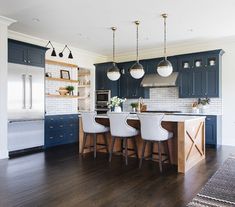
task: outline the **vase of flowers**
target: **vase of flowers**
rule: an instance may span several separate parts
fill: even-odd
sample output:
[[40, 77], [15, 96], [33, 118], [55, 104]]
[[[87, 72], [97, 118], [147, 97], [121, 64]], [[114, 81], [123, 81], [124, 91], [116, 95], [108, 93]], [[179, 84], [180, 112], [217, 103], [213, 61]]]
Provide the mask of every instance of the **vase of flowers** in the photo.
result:
[[198, 100], [198, 104], [202, 107], [200, 107], [201, 109], [201, 113], [205, 113], [207, 108], [207, 105], [211, 104], [210, 103], [210, 99], [209, 98], [205, 98], [203, 99], [199, 98]]
[[113, 96], [108, 104], [108, 107], [115, 112], [120, 112], [122, 111], [121, 104], [126, 101], [126, 99], [122, 99], [117, 97], [118, 96], [114, 96], [114, 98]]
[[198, 102], [193, 102], [192, 107], [192, 113], [199, 113]]

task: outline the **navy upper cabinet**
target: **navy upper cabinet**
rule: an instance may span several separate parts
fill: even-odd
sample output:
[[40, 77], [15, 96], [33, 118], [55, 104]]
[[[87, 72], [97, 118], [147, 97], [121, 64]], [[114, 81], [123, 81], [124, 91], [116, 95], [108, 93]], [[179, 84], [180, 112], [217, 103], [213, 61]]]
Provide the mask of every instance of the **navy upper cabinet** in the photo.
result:
[[[119, 63], [118, 66], [119, 67], [121, 72], [120, 85], [120, 93], [119, 95], [124, 98], [135, 99], [140, 97], [145, 98], [149, 98], [149, 89], [141, 87], [140, 84], [142, 80], [142, 78], [140, 79], [134, 79], [130, 74], [129, 70], [131, 67], [135, 62], [136, 61], [131, 61], [133, 62], [129, 62]], [[142, 65], [142, 62], [141, 63]]]
[[221, 85], [220, 82], [221, 62], [223, 51], [221, 50], [214, 50], [216, 51], [211, 51], [178, 56], [178, 68], [180, 73], [179, 76], [179, 98], [191, 98], [212, 97], [220, 97], [220, 89]]
[[26, 43], [10, 39], [8, 41], [8, 62], [34, 66], [43, 67], [44, 69], [45, 65], [45, 53], [47, 49], [47, 48], [42, 47]]
[[112, 80], [108, 79], [107, 74], [108, 69], [112, 66], [112, 62], [107, 62], [109, 63], [103, 63], [94, 65], [96, 66], [96, 90], [111, 90], [111, 96], [118, 96], [119, 94], [119, 80], [115, 81], [110, 81]]

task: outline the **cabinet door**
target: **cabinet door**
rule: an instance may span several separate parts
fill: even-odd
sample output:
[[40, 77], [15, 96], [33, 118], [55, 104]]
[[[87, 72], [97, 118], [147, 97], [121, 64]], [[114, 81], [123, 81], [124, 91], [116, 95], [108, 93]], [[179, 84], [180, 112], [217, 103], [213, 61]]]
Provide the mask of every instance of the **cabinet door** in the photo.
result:
[[118, 96], [119, 94], [119, 87], [118, 89], [119, 84], [119, 80], [115, 81], [111, 81], [107, 76], [107, 72], [108, 70], [112, 65], [112, 63], [103, 63], [101, 64], [97, 64], [96, 67], [96, 90], [111, 90], [111, 96]]
[[193, 97], [197, 97], [195, 98], [202, 97], [206, 97], [207, 94], [206, 89], [206, 74], [204, 69], [194, 69], [193, 74]]
[[27, 48], [24, 46], [11, 41], [10, 39], [8, 42], [8, 62], [22, 64], [27, 64]]
[[44, 68], [45, 66], [45, 51], [37, 48], [32, 47], [28, 47], [27, 52], [27, 63], [30, 65]]
[[194, 96], [193, 79], [193, 74], [189, 71], [182, 71], [181, 73], [180, 71], [179, 78], [179, 97], [182, 98], [187, 98], [192, 97]]
[[212, 145], [216, 146], [217, 142], [216, 126], [217, 122], [216, 120], [216, 116], [207, 116], [206, 121], [206, 131], [205, 129], [206, 133], [205, 132], [206, 136], [206, 144], [208, 145]]

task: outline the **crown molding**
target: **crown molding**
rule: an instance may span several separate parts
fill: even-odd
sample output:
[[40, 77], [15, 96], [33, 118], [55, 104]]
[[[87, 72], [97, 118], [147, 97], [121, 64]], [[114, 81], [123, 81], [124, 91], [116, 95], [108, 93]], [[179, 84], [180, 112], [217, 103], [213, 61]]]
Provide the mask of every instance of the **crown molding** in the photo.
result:
[[0, 24], [3, 24], [7, 26], [11, 25], [11, 24], [16, 22], [16, 20], [2, 16], [0, 16]]

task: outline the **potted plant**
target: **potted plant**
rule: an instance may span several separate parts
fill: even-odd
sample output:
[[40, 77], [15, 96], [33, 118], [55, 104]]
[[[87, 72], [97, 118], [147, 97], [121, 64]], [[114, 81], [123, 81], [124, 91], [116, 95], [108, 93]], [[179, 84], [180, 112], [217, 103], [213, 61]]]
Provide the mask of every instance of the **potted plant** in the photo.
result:
[[122, 99], [117, 97], [118, 96], [114, 96], [114, 98], [113, 96], [108, 104], [108, 107], [112, 110], [114, 110], [114, 112], [121, 112], [122, 110], [121, 106], [120, 106], [124, 101], [125, 103], [126, 99]]
[[198, 101], [198, 103], [201, 107], [201, 113], [205, 113], [206, 111], [207, 105], [211, 104], [210, 103], [210, 99], [208, 98], [199, 98]]
[[138, 107], [138, 102], [133, 102], [129, 105], [131, 105], [133, 112], [136, 112], [136, 110]]
[[69, 93], [69, 95], [73, 95], [74, 87], [75, 86], [67, 86], [66, 89]]

